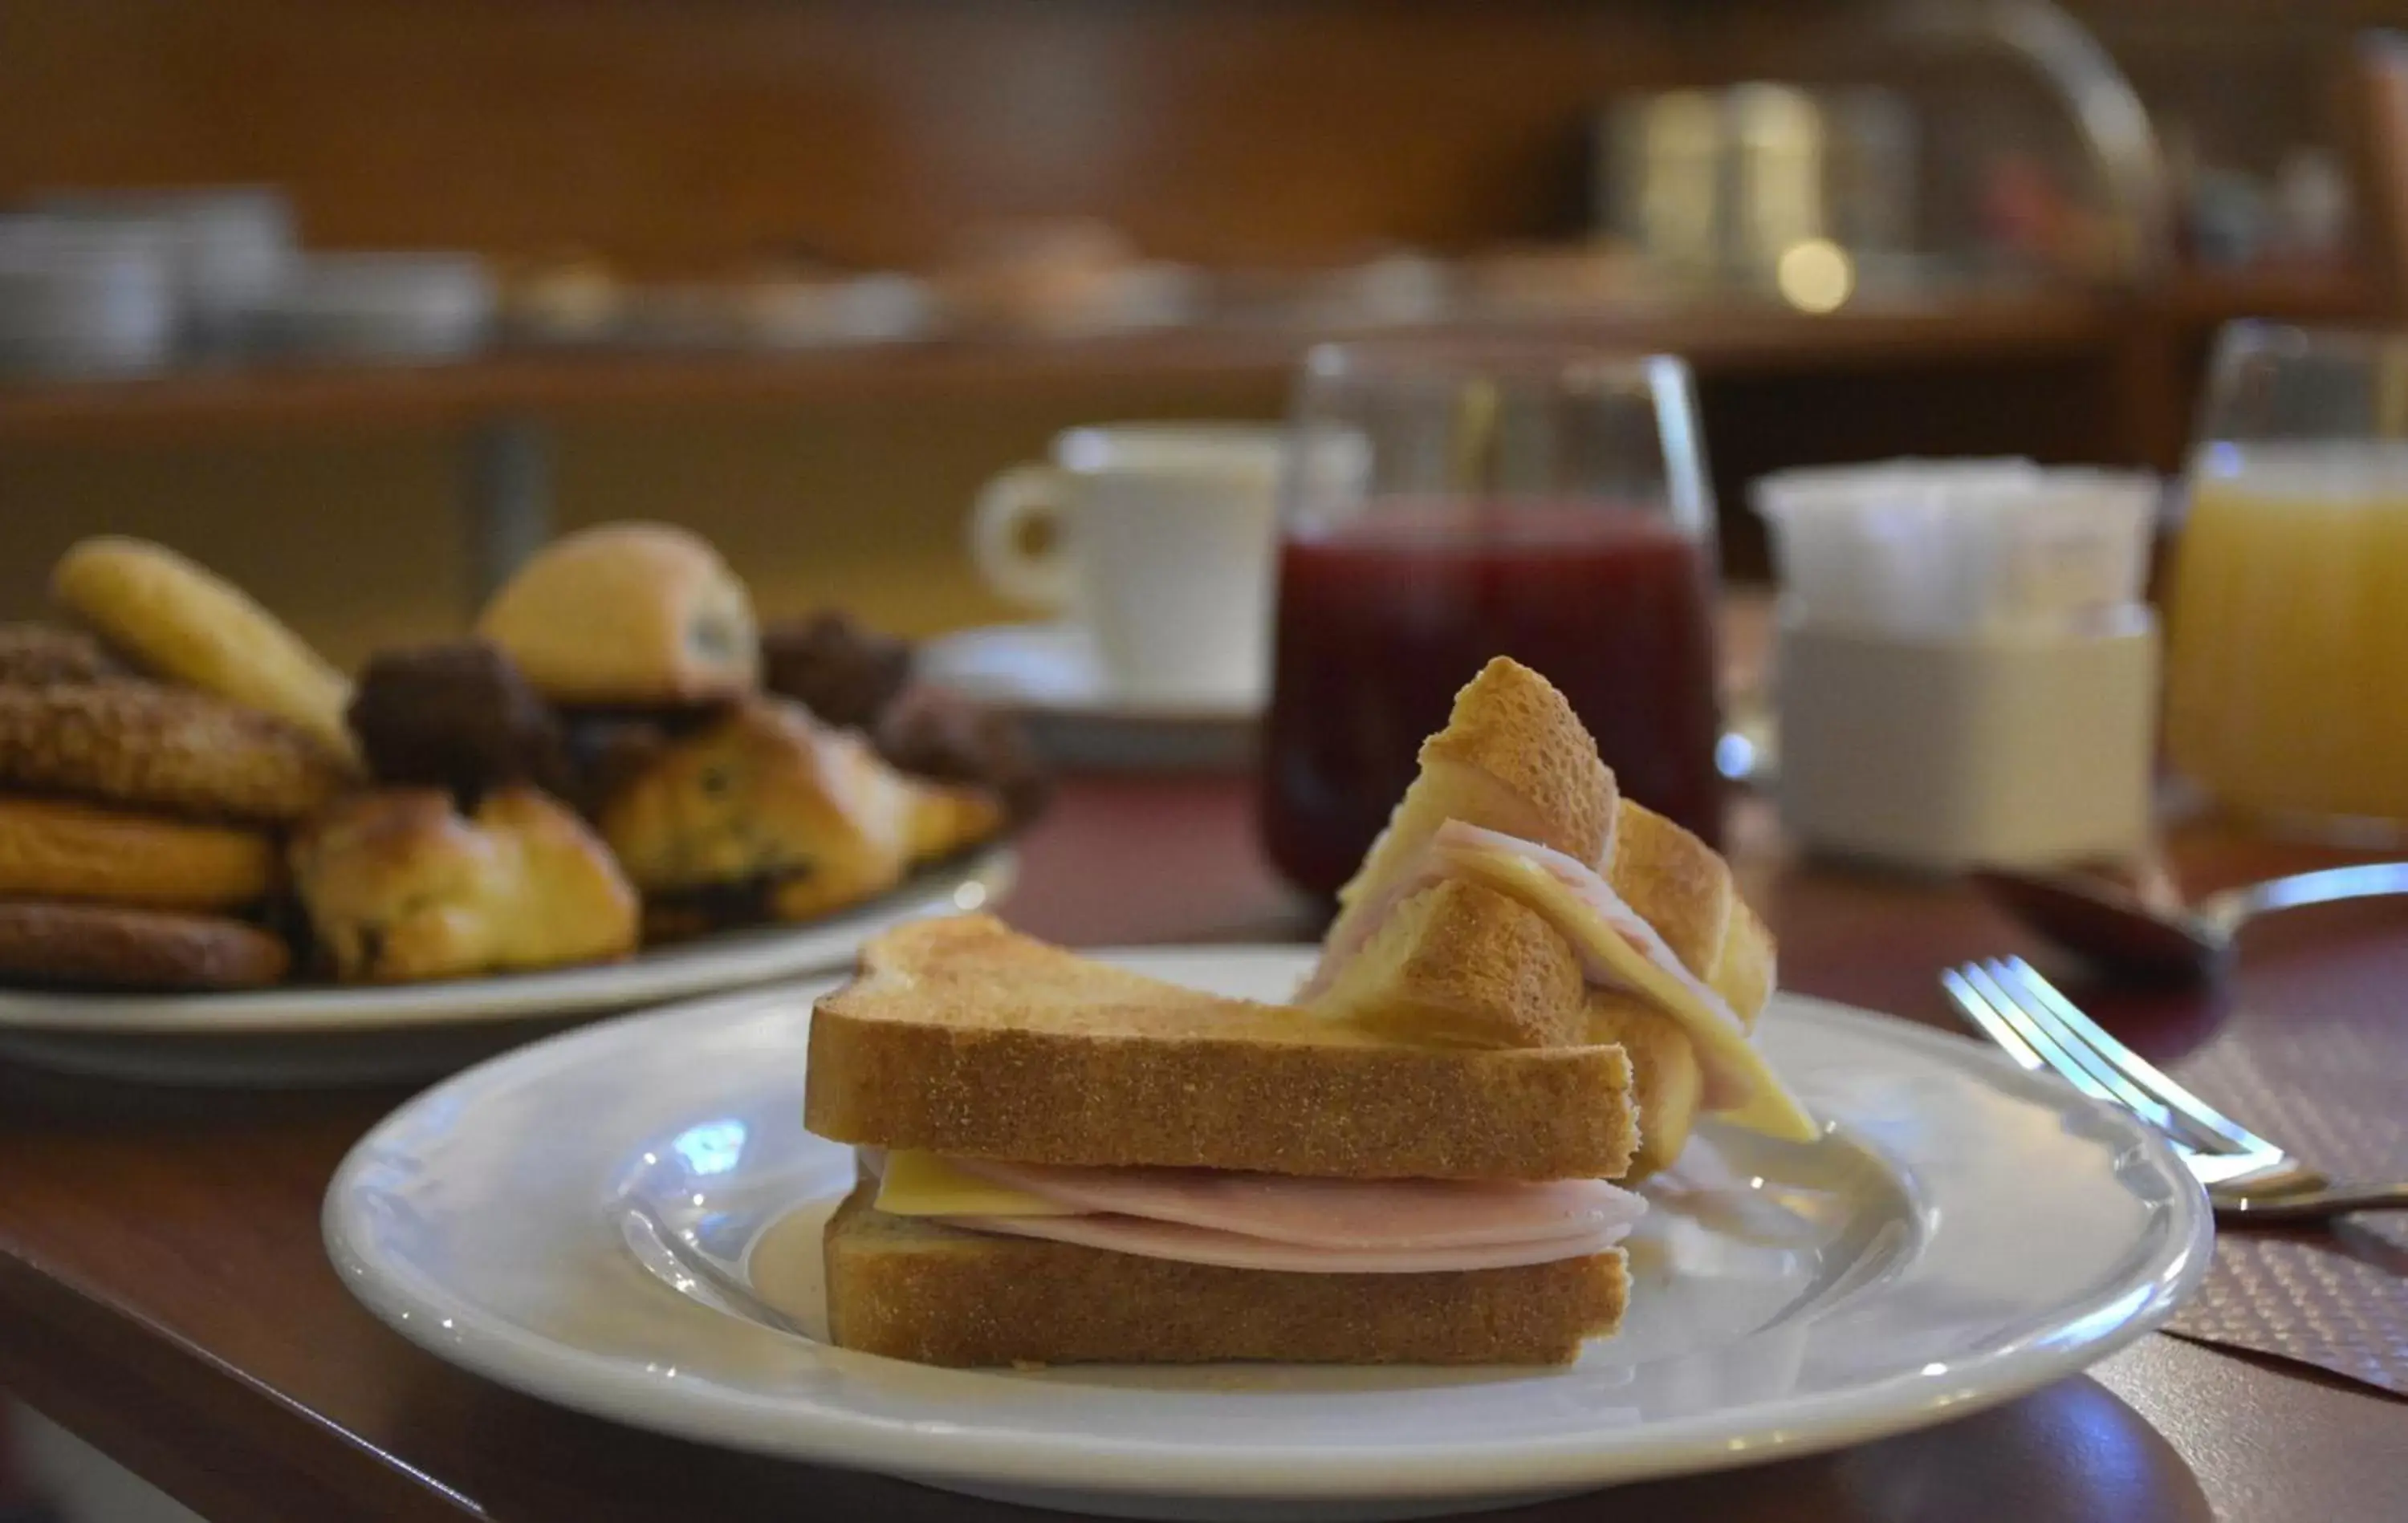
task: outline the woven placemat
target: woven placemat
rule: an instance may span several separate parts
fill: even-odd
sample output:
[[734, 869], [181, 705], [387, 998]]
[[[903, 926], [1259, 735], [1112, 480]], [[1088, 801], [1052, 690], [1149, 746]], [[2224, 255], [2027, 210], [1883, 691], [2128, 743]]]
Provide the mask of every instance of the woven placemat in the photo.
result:
[[[2201, 1291], [2176, 1315], [2167, 1330], [2184, 1337], [2302, 1362], [2398, 1395], [2408, 1396], [2408, 1213], [2373, 1213], [2353, 1217], [2322, 1231], [2221, 1231], [2211, 1273]], [[2180, 1078], [2204, 1098], [2336, 1178], [2408, 1178], [2408, 1073], [2401, 1072], [2400, 1033], [2408, 1020], [2395, 1012], [2372, 1013], [2359, 1023], [2322, 1023], [2298, 1041], [2214, 1042], [2181, 1065]]]

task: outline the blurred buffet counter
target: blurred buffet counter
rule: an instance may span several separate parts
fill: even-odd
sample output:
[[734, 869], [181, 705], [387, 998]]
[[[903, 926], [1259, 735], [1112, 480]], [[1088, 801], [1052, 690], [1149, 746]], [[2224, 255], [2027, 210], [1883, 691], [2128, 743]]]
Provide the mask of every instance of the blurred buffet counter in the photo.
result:
[[443, 626], [544, 534], [612, 517], [678, 519], [746, 554], [772, 607], [844, 594], [882, 622], [917, 632], [998, 615], [960, 555], [961, 518], [979, 483], [1066, 424], [1107, 417], [1276, 416], [1291, 365], [1312, 337], [1341, 333], [1531, 329], [1686, 356], [1697, 369], [1731, 569], [1764, 568], [1744, 483], [1770, 468], [1914, 451], [2174, 466], [2209, 338], [2232, 317], [2344, 320], [2386, 314], [2399, 282], [2369, 247], [2347, 78], [2364, 7], [2343, 0], [1826, 0], [1822, 3], [1526, 0], [1422, 7], [986, 0], [874, 7], [821, 0], [495, 7], [480, 0], [232, 0], [198, 9], [97, 0], [12, 17], [0, 64], [14, 130], [0, 136], [0, 618], [39, 604], [38, 568], [73, 536], [105, 525], [200, 548], [286, 607], [338, 656]]
[[[1125, 382], [1278, 387], [1309, 340], [1295, 332], [1202, 328], [1075, 338], [975, 339], [764, 351], [645, 349], [507, 349], [431, 365], [290, 363], [183, 370], [150, 378], [0, 384], [0, 440], [15, 443], [109, 443], [304, 426], [469, 427], [491, 420], [622, 407], [768, 406], [872, 399], [924, 403]], [[2132, 293], [2034, 292], [1805, 314], [1767, 305], [1561, 318], [1535, 330], [1639, 351], [1681, 353], [1707, 378], [1943, 365], [1980, 367], [2055, 355], [2109, 364], [2137, 347], [2198, 337], [2235, 316], [2339, 321], [2366, 314], [2368, 294], [2343, 273], [2306, 277], [2181, 279]], [[2135, 412], [2187, 400], [2184, 398], [2128, 397]], [[2143, 459], [2155, 441], [2133, 435], [2119, 453]], [[1444, 334], [1445, 325], [1409, 330]]]

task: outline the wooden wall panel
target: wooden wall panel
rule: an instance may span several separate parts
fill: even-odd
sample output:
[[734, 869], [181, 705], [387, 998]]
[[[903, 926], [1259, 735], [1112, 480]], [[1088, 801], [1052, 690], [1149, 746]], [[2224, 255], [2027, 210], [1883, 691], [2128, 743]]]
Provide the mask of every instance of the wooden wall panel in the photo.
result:
[[[1081, 212], [1114, 219], [1156, 252], [1213, 262], [1285, 263], [1349, 256], [1378, 238], [1451, 247], [1573, 229], [1583, 215], [1582, 129], [1594, 104], [1621, 89], [1673, 82], [1883, 69], [1879, 35], [1865, 22], [1886, 0], [0, 0], [0, 199], [46, 186], [263, 179], [292, 187], [314, 238], [333, 245], [464, 245], [504, 253], [590, 247], [651, 270], [695, 269], [796, 246], [863, 263], [924, 263], [973, 221]], [[2408, 0], [2070, 0], [2215, 154], [2315, 131], [2324, 76], [2352, 27], [2408, 21]], [[1932, 78], [1928, 59], [1889, 66], [1907, 81]]]
[[1618, 85], [1673, 78], [1700, 34], [1676, 8], [1531, 0], [1431, 6], [1353, 0], [16, 0], [0, 7], [0, 197], [56, 184], [271, 179], [293, 188], [313, 239], [336, 245], [455, 244], [509, 252], [583, 244], [652, 268], [691, 267], [796, 244], [866, 262], [924, 262], [972, 220], [1084, 212], [1111, 218], [1165, 255], [1240, 262], [1342, 256], [1381, 236], [1447, 246], [1571, 228], [1580, 219], [1582, 124], [1590, 106]]

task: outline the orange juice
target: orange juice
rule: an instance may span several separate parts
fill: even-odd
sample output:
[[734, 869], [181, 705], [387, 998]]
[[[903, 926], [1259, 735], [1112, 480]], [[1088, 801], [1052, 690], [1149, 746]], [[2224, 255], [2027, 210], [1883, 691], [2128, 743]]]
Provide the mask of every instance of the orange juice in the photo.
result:
[[2190, 510], [2179, 545], [2172, 590], [2167, 686], [2167, 739], [2173, 764], [2226, 804], [2254, 813], [2408, 821], [2408, 447], [2391, 442], [2207, 448], [2194, 468]]

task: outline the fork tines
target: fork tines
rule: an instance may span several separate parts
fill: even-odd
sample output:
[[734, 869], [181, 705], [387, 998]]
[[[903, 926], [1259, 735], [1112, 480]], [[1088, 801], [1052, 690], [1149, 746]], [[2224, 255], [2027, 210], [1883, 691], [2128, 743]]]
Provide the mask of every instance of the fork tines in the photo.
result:
[[2015, 1060], [2028, 1069], [2050, 1068], [2090, 1097], [2137, 1113], [2192, 1152], [2281, 1158], [2281, 1150], [2220, 1113], [2108, 1032], [2020, 957], [1972, 963], [1942, 975], [1942, 983], [1958, 1007]]

